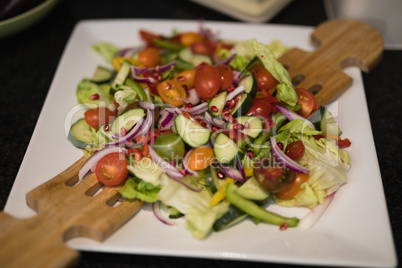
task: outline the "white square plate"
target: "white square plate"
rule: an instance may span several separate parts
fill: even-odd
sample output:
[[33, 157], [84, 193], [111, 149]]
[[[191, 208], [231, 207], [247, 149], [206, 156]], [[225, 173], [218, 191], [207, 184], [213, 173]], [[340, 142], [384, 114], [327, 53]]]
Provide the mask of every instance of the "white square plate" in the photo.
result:
[[[280, 231], [278, 227], [265, 224], [254, 225], [250, 220], [219, 233], [213, 233], [203, 241], [196, 240], [182, 224], [173, 227], [164, 225], [156, 219], [148, 206], [144, 207], [136, 216], [108, 239], [102, 243], [83, 238], [77, 238], [67, 242], [70, 246], [79, 250], [207, 258], [317, 265], [388, 267], [396, 266], [396, 257], [377, 159], [360, 71], [353, 67], [344, 71], [354, 79], [353, 85], [339, 100], [331, 105], [344, 134], [353, 142], [348, 150], [354, 162], [349, 172], [349, 182], [341, 187], [331, 204], [314, 228], [308, 231], [297, 228]], [[18, 217], [27, 217], [35, 214], [26, 204], [25, 197], [27, 192], [61, 172], [82, 156], [82, 152], [74, 147], [67, 139], [66, 134], [72, 122], [71, 114], [76, 107], [75, 88], [82, 78], [91, 76], [97, 65], [106, 63], [88, 47], [93, 44], [102, 41], [109, 41], [121, 47], [126, 47], [140, 44], [138, 30], [142, 28], [159, 33], [170, 34], [173, 29], [184, 30], [198, 30], [198, 21], [152, 20], [133, 20], [97, 20], [83, 21], [77, 25], [66, 47], [53, 81], [25, 156], [6, 205], [5, 211]], [[310, 42], [311, 27], [212, 22], [206, 22], [205, 26], [220, 34], [221, 38], [243, 40], [255, 38], [261, 42], [267, 43], [278, 38], [288, 47], [296, 46], [305, 50], [314, 49]], [[301, 216], [306, 215], [307, 209], [292, 209], [273, 206], [274, 210], [288, 216]]]

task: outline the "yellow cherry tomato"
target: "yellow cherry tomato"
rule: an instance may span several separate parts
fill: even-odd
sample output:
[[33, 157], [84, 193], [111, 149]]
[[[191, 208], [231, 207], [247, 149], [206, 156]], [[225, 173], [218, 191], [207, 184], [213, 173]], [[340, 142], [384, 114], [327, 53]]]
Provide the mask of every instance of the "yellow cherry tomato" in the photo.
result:
[[186, 99], [187, 97], [187, 93], [183, 86], [180, 84], [172, 80], [166, 80], [158, 84], [157, 89], [159, 95], [165, 103], [175, 106], [180, 106], [184, 104], [184, 102], [180, 99]]
[[138, 53], [138, 59], [144, 66], [149, 67], [154, 67], [159, 64], [161, 60], [161, 56], [159, 50], [158, 50], [155, 48], [150, 47], [146, 47]]
[[176, 81], [186, 86], [188, 90], [194, 87], [194, 79], [196, 71], [194, 70], [186, 70], [177, 74], [172, 80]]
[[189, 46], [193, 44], [194, 43], [200, 42], [204, 41], [204, 37], [198, 33], [194, 32], [187, 32], [180, 35], [180, 40], [181, 44], [185, 46]]
[[203, 170], [212, 164], [215, 158], [214, 155], [213, 150], [211, 147], [204, 145], [206, 146], [201, 146], [193, 149], [189, 156], [188, 161], [188, 167], [193, 170]]

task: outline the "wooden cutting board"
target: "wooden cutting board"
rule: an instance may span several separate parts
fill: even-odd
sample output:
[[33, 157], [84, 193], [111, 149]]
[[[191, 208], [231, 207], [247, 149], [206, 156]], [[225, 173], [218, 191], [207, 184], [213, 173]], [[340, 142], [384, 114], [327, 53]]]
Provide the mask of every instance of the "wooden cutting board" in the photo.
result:
[[[79, 252], [66, 246], [65, 242], [74, 237], [88, 237], [102, 242], [111, 235], [140, 210], [145, 203], [137, 200], [127, 200], [119, 201], [120, 195], [118, 191], [121, 187], [102, 187], [93, 173], [78, 184], [78, 171], [85, 161], [83, 157], [59, 175], [27, 193], [27, 205], [37, 212], [36, 216], [26, 219], [17, 219], [4, 212], [0, 212], [0, 267], [62, 267], [75, 265], [79, 258]], [[295, 48], [290, 50], [278, 60], [285, 65], [294, 81], [298, 82], [297, 86], [306, 88], [315, 93], [319, 105], [324, 105], [333, 101], [341, 95], [353, 82], [351, 78], [342, 72], [342, 68], [349, 66], [356, 66], [366, 72], [370, 71], [379, 61], [383, 51], [383, 41], [380, 33], [373, 28], [357, 21], [349, 20], [335, 20], [320, 24], [313, 32], [311, 36], [313, 42], [318, 46], [314, 52], [308, 52]]]

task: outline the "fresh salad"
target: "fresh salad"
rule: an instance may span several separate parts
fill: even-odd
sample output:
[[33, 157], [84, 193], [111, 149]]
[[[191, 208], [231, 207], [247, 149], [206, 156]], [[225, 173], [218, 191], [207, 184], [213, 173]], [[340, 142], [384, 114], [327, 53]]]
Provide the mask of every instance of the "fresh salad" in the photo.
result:
[[[255, 40], [225, 41], [208, 29], [201, 27], [194, 31], [174, 31], [168, 36], [144, 30], [138, 31], [143, 43], [135, 47], [121, 48], [110, 42], [100, 42], [90, 47], [105, 59], [105, 64], [97, 67], [93, 74], [79, 82], [76, 93], [78, 103], [86, 107], [84, 116], [72, 125], [69, 134], [70, 141], [84, 152], [87, 160], [79, 172], [79, 179], [83, 180], [88, 173], [95, 173], [97, 179], [107, 187], [121, 187], [120, 192], [124, 199], [139, 199], [151, 204], [157, 219], [168, 225], [175, 224], [176, 219], [183, 218], [187, 229], [198, 239], [204, 239], [213, 232], [218, 232], [248, 219], [257, 224], [267, 223], [279, 226], [280, 230], [298, 226], [309, 228], [315, 223], [340, 186], [346, 182], [351, 159], [345, 148], [351, 145], [350, 141], [341, 137], [340, 127], [326, 107], [318, 107], [316, 99], [309, 90], [294, 86], [287, 71], [277, 59], [288, 49], [278, 40], [265, 45]], [[300, 219], [296, 217], [285, 217], [269, 210], [271, 203], [286, 207], [306, 207], [316, 211]]]

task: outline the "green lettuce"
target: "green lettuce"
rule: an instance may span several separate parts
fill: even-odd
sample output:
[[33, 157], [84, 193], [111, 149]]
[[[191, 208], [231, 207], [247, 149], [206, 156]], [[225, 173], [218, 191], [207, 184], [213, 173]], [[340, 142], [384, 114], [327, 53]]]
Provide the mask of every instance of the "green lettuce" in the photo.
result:
[[[229, 207], [229, 203], [222, 203], [215, 206], [211, 207], [209, 203], [212, 198], [208, 190], [204, 189], [198, 192], [189, 189], [183, 185], [170, 178], [166, 174], [162, 174], [162, 188], [158, 195], [159, 198], [165, 205], [174, 207], [186, 216], [186, 228], [190, 230], [193, 236], [198, 239], [204, 239], [211, 231], [215, 220], [221, 217], [225, 213], [226, 213]], [[186, 176], [183, 180], [187, 184], [197, 188], [201, 186], [199, 178], [203, 176], [201, 174], [200, 177]]]
[[111, 63], [112, 59], [114, 58], [116, 54], [119, 50], [119, 48], [113, 44], [112, 44], [108, 42], [99, 42], [99, 43], [92, 45], [91, 44], [91, 49], [92, 49], [98, 53], [101, 56], [108, 62]]
[[154, 202], [158, 200], [158, 194], [161, 188], [161, 186], [155, 186], [140, 179], [134, 177], [129, 179], [128, 179], [123, 187], [119, 191], [122, 196], [129, 199], [134, 199], [136, 198], [143, 201], [150, 203]]
[[124, 110], [127, 106], [133, 103], [137, 100], [137, 94], [134, 90], [129, 88], [125, 88], [125, 89], [117, 91], [114, 95], [115, 102], [119, 104], [118, 110], [119, 112]]
[[305, 135], [304, 136], [300, 135], [299, 137], [303, 142], [305, 146], [305, 152], [302, 158], [298, 162], [310, 170], [309, 176], [309, 180], [301, 185], [301, 191], [290, 200], [282, 200], [273, 195], [273, 198], [278, 204], [284, 206], [306, 206], [313, 209], [316, 205], [323, 203], [328, 195], [330, 195], [338, 190], [340, 186], [348, 181], [347, 173], [350, 167], [352, 162], [348, 152], [342, 149], [339, 149], [334, 140], [327, 138], [322, 138], [318, 140], [311, 136]]
[[277, 86], [277, 91], [276, 98], [280, 101], [287, 103], [288, 105], [295, 106], [297, 102], [297, 95], [293, 87], [289, 74], [282, 64], [277, 61], [274, 55], [270, 50], [268, 46], [258, 42], [254, 39], [250, 40], [236, 44], [235, 49], [237, 54], [244, 57], [248, 62], [256, 56], [260, 59], [264, 66], [275, 78], [279, 83]]

